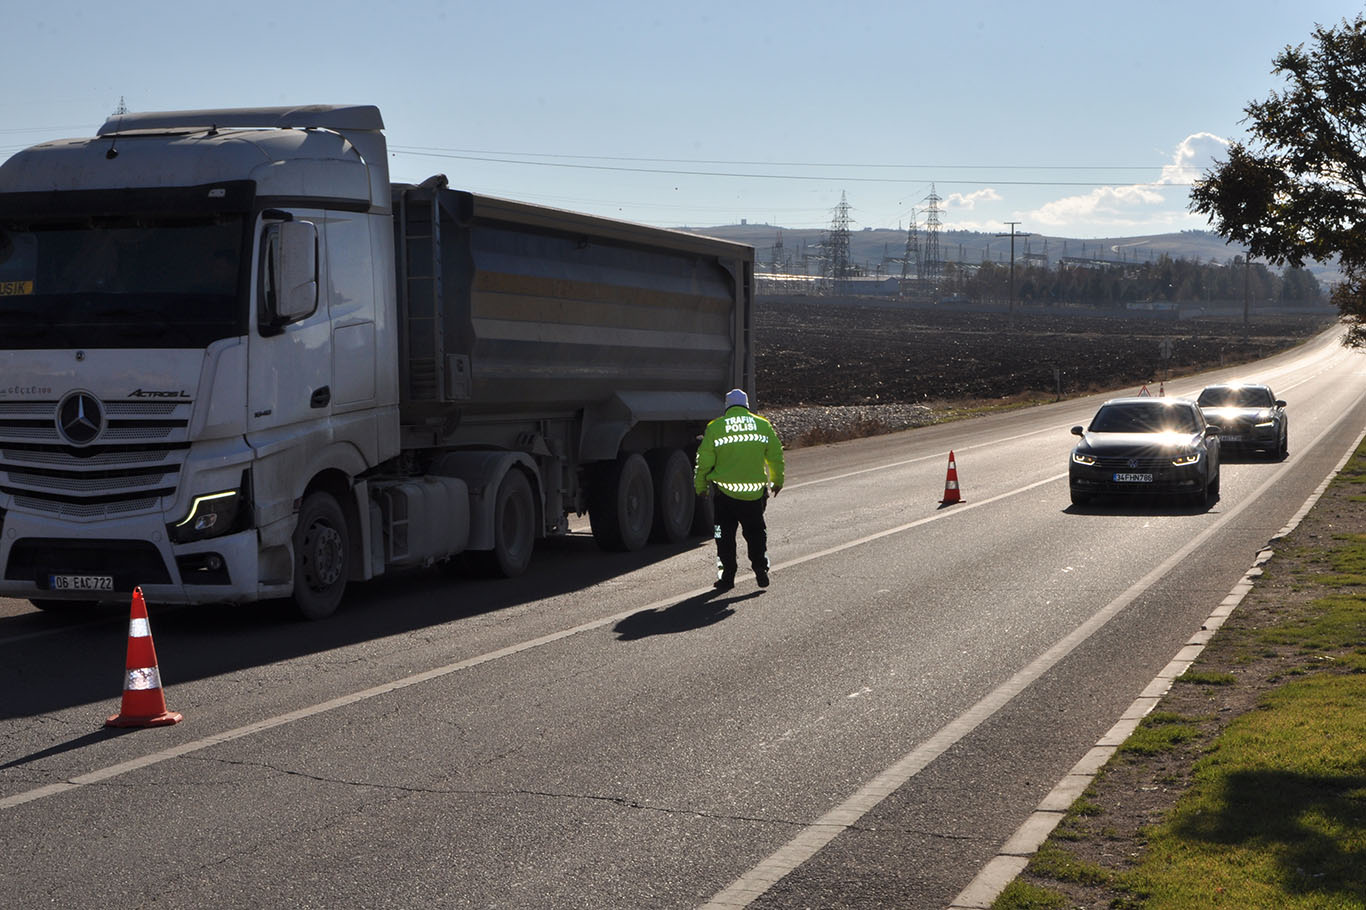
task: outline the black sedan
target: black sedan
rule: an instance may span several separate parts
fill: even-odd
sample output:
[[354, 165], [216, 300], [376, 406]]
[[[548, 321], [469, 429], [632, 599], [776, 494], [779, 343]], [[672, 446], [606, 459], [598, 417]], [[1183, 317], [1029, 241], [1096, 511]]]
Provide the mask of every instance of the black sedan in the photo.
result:
[[1113, 399], [1103, 404], [1087, 427], [1073, 426], [1072, 434], [1082, 437], [1069, 456], [1069, 482], [1072, 503], [1084, 504], [1097, 495], [1176, 495], [1206, 507], [1218, 496], [1220, 479], [1220, 441], [1218, 427], [1208, 424], [1200, 408], [1190, 400], [1174, 398], [1133, 397]]
[[1206, 386], [1196, 399], [1208, 422], [1220, 428], [1220, 442], [1225, 451], [1261, 452], [1271, 459], [1284, 459], [1288, 454], [1288, 421], [1285, 401], [1277, 399], [1266, 384], [1237, 383]]

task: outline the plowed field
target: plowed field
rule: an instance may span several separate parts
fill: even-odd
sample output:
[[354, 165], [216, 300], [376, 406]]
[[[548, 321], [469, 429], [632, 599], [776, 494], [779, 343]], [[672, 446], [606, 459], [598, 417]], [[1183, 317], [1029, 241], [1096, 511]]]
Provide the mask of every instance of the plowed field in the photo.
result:
[[794, 302], [760, 299], [755, 309], [757, 391], [762, 408], [828, 405], [960, 402], [1078, 394], [1132, 386], [1210, 368], [1250, 361], [1290, 347], [1333, 324], [1333, 315], [1255, 316], [1246, 328], [1240, 319], [1166, 319], [1030, 313], [986, 313], [827, 300]]

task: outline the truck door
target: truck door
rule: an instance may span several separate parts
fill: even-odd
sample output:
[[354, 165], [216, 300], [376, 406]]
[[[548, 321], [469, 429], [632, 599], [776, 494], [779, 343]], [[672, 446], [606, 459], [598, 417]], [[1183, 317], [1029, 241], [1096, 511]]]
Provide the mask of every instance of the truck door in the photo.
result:
[[[248, 358], [248, 434], [260, 434], [331, 415], [332, 331], [321, 278], [327, 274], [326, 245], [319, 242], [323, 213], [295, 213], [292, 222], [274, 222], [264, 218], [256, 249], [255, 294]], [[254, 445], [268, 444], [269, 439], [252, 439]], [[311, 270], [311, 306], [309, 282]]]

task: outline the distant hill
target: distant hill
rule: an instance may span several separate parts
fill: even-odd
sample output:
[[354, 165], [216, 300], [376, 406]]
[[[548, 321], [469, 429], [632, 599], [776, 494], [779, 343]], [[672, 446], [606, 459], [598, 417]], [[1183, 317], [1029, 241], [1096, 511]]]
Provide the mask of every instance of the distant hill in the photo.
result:
[[[1226, 263], [1245, 253], [1243, 246], [1227, 244], [1222, 237], [1210, 231], [1196, 230], [1166, 234], [1095, 239], [1077, 239], [1033, 233], [1015, 238], [1015, 257], [1044, 256], [1054, 266], [1062, 256], [1134, 262], [1154, 261], [1166, 255], [1174, 259]], [[757, 263], [765, 272], [774, 260], [774, 248], [780, 235], [785, 268], [803, 274], [802, 263], [805, 254], [810, 275], [820, 272], [816, 260], [824, 229], [789, 229], [771, 224], [746, 224], [679, 229], [755, 246]], [[900, 275], [906, 240], [906, 231], [887, 229], [863, 229], [850, 233], [850, 258], [869, 274]], [[942, 230], [939, 237], [940, 261], [978, 264], [988, 259], [1002, 264], [1009, 261], [1011, 239], [993, 234], [958, 230]], [[1313, 264], [1309, 268], [1325, 287], [1339, 280], [1336, 267]], [[918, 237], [923, 251], [926, 239], [923, 229]]]

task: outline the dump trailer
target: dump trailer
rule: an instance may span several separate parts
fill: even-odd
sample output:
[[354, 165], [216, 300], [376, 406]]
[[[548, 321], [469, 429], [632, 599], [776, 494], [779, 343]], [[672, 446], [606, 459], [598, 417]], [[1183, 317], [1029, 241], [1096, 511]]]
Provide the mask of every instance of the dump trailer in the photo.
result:
[[0, 596], [23, 597], [45, 609], [121, 600], [139, 586], [149, 601], [186, 604], [288, 598], [310, 619], [334, 612], [349, 582], [450, 561], [482, 573], [513, 576], [528, 569], [537, 539], [568, 533], [570, 515], [587, 515], [596, 541], [608, 550], [636, 550], [652, 540], [677, 543], [711, 528], [707, 503], [693, 494], [690, 472], [699, 435], [731, 387], [753, 388], [753, 249], [746, 245], [452, 190], [441, 175], [419, 184], [390, 184], [381, 113], [373, 106], [322, 106], [116, 114], [91, 138], [52, 141], [23, 150], [0, 166]]

